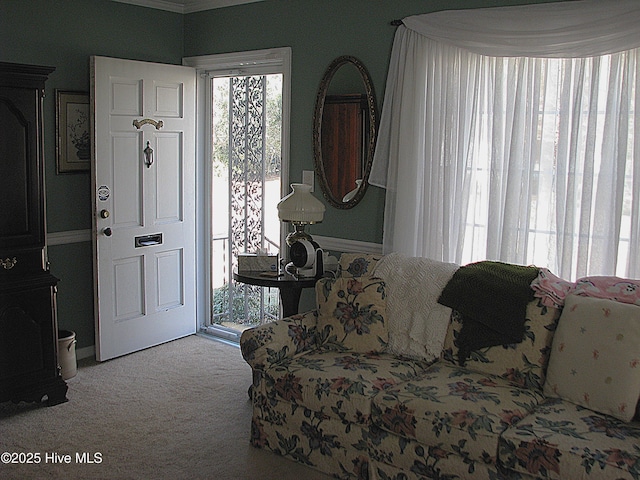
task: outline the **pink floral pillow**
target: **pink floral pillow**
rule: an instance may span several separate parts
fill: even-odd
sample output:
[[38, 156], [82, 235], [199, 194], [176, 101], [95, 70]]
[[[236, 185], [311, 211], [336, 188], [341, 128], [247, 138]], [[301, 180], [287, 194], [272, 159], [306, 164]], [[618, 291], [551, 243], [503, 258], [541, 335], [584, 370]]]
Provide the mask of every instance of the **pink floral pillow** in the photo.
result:
[[624, 303], [633, 304], [640, 306], [640, 280], [627, 279], [611, 276], [595, 276], [593, 277], [585, 277], [578, 280], [575, 287], [570, 293], [590, 297], [614, 300]]

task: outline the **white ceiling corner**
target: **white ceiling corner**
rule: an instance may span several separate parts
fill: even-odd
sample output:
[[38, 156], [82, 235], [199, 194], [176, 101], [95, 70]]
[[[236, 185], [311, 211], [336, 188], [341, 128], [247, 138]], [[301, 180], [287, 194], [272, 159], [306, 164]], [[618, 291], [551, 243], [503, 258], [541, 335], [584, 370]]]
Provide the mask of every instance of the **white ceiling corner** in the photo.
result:
[[185, 14], [190, 13], [207, 10], [262, 1], [264, 0], [113, 0], [113, 1], [152, 8]]

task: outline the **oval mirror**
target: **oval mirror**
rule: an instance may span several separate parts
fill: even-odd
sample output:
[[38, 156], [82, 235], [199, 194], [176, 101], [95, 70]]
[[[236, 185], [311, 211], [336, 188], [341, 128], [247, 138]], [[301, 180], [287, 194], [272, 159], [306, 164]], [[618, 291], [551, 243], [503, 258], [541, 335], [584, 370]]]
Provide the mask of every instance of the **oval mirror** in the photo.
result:
[[368, 178], [374, 151], [377, 123], [375, 98], [370, 77], [364, 65], [353, 56], [341, 56], [334, 60], [327, 69], [321, 82], [316, 100], [313, 123], [314, 165], [324, 196], [329, 203], [336, 208], [347, 209], [356, 206], [364, 195], [368, 185]]

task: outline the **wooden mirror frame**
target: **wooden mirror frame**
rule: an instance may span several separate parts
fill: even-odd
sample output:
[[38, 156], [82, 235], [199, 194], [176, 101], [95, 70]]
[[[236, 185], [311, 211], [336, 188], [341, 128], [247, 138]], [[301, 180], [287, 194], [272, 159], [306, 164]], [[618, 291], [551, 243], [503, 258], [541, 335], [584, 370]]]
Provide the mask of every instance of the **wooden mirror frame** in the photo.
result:
[[[372, 163], [376, 138], [377, 124], [376, 101], [370, 76], [364, 65], [356, 58], [352, 56], [340, 56], [329, 65], [323, 77], [317, 94], [313, 119], [313, 140], [315, 172], [318, 176], [323, 195], [329, 204], [340, 209], [350, 209], [357, 205], [363, 197], [368, 186], [368, 179]], [[362, 180], [355, 195], [348, 202], [343, 202], [341, 198], [336, 198], [328, 182], [322, 155], [322, 121], [325, 103], [331, 81], [337, 71], [344, 65], [354, 65], [358, 71], [363, 84], [367, 107], [368, 123], [366, 127], [366, 143], [363, 155], [363, 171]]]

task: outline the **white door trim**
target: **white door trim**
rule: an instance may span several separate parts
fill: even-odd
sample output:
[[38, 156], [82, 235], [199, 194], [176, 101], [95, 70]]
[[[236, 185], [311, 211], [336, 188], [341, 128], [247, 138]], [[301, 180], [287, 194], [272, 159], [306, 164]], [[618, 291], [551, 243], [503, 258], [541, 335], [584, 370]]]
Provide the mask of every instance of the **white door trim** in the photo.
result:
[[[196, 256], [197, 328], [206, 324], [211, 314], [210, 296], [211, 284], [209, 268], [211, 264], [210, 251], [211, 242], [210, 205], [211, 166], [207, 159], [211, 157], [211, 147], [207, 132], [211, 131], [210, 116], [206, 113], [211, 111], [210, 98], [207, 91], [210, 75], [262, 75], [272, 73], [283, 73], [282, 99], [281, 178], [281, 197], [288, 193], [290, 142], [291, 68], [291, 47], [282, 47], [269, 49], [189, 57], [183, 58], [183, 65], [195, 68], [197, 72], [196, 95]], [[284, 246], [286, 233], [282, 228], [280, 244]]]

